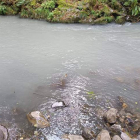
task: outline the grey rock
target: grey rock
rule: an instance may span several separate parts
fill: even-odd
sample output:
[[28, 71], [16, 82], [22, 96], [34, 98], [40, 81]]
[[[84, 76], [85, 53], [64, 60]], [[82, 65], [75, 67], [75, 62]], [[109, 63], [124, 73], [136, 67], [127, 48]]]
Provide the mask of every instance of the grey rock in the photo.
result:
[[131, 139], [126, 133], [122, 132], [121, 135], [122, 140], [131, 140]]
[[93, 131], [89, 128], [84, 128], [82, 132], [82, 136], [86, 139], [93, 139], [94, 137], [95, 136]]
[[135, 138], [133, 139], [130, 140], [139, 140]]
[[7, 128], [1, 125], [0, 126], [0, 140], [7, 140], [8, 138], [9, 133], [8, 132]]
[[65, 107], [65, 103], [62, 101], [58, 102], [56, 102], [52, 104], [52, 108]]
[[0, 128], [0, 140], [4, 140], [4, 135], [2, 130]]
[[63, 138], [67, 140], [84, 140], [84, 138], [82, 136], [78, 135], [64, 135]]
[[50, 125], [50, 124], [43, 114], [39, 111], [34, 111], [29, 113], [28, 112], [27, 117], [29, 122], [32, 123], [33, 126], [39, 128], [43, 128], [51, 126]]
[[117, 118], [117, 114], [118, 110], [114, 108], [110, 108], [104, 115], [104, 117], [107, 121], [107, 122], [111, 124], [115, 123]]
[[139, 136], [138, 134], [137, 139], [140, 140], [140, 135]]
[[111, 139], [114, 140], [123, 140], [117, 135], [116, 135]]
[[122, 109], [119, 113], [120, 116], [126, 116], [126, 112]]
[[121, 132], [122, 130], [121, 125], [115, 124], [111, 126], [111, 129], [114, 131]]
[[109, 132], [106, 130], [102, 130], [98, 135], [96, 138], [96, 140], [111, 140]]
[[102, 117], [104, 116], [104, 112], [106, 111], [101, 108], [97, 108], [96, 111], [97, 116]]

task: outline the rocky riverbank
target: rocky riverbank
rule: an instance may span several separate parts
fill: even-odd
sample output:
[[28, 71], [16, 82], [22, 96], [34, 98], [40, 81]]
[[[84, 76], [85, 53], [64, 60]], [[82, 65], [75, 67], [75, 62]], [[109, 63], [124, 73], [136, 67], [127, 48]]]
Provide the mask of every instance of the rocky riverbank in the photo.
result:
[[[61, 139], [66, 140], [115, 140], [140, 140], [140, 113], [136, 112], [133, 112], [132, 110], [127, 104], [122, 97], [118, 97], [119, 105], [117, 109], [115, 108], [111, 108], [107, 110], [98, 109], [96, 112], [97, 116], [104, 121], [103, 122], [102, 127], [95, 132], [92, 128], [90, 128], [82, 126], [81, 129], [81, 135], [69, 134], [65, 134], [61, 136]], [[52, 125], [50, 121], [51, 117], [52, 116], [47, 116], [42, 113], [39, 111], [34, 111], [27, 114], [27, 118], [30, 124], [31, 125], [35, 128], [37, 128], [34, 132], [30, 138], [29, 134], [19, 135], [17, 135], [17, 140], [23, 139], [24, 140], [37, 140], [41, 139], [42, 135], [39, 129], [48, 128]], [[7, 128], [1, 125], [0, 126], [0, 140], [11, 140], [8, 133], [9, 133]], [[59, 101], [52, 104], [51, 108], [53, 109], [57, 109], [61, 112], [64, 108], [68, 107], [63, 101]]]
[[99, 24], [104, 24], [112, 22], [116, 22], [117, 23], [122, 24], [126, 22], [139, 22], [140, 18], [140, 0], [127, 0], [129, 1], [121, 0], [80, 0], [82, 1], [74, 0], [76, 1], [68, 0], [0, 0], [0, 15], [18, 15], [23, 18], [41, 19], [46, 20], [49, 22], [64, 23], [78, 23]]

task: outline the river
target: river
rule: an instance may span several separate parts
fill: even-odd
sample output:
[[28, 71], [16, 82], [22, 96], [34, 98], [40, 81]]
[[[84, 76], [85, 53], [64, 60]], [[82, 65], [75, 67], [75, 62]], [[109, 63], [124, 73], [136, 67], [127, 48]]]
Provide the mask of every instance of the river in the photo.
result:
[[[97, 25], [65, 24], [54, 24], [36, 20], [24, 19], [19, 19], [18, 17], [8, 16], [0, 16], [0, 99], [0, 122], [10, 128], [11, 134], [11, 140], [15, 140], [15, 130], [18, 134], [18, 127], [28, 132], [31, 126], [27, 121], [26, 114], [31, 111], [38, 110], [50, 115], [51, 119], [51, 126], [52, 127], [38, 130], [50, 140], [58, 140], [63, 133], [81, 134], [80, 125], [91, 127], [97, 130], [97, 124], [102, 125], [99, 119], [97, 123], [96, 113], [94, 112], [97, 107], [108, 108], [116, 106], [117, 96], [122, 96], [128, 102], [130, 106], [140, 112], [140, 31], [140, 23], [135, 24], [127, 23], [124, 25], [110, 24], [101, 26]], [[59, 100], [63, 100], [70, 106], [63, 109], [55, 110], [51, 109], [51, 104]], [[87, 106], [91, 107], [88, 115], [84, 112], [81, 111], [81, 107]], [[65, 84], [62, 86], [57, 84], [63, 79], [65, 80]], [[93, 94], [89, 96], [88, 91]]]

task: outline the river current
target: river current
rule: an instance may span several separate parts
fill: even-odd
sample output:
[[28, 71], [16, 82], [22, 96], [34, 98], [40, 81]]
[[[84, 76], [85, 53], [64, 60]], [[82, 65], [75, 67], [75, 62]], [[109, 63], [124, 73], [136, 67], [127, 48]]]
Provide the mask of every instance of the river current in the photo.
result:
[[[86, 126], [96, 130], [100, 128], [102, 123], [100, 119], [97, 118], [95, 111], [98, 106], [105, 109], [116, 106], [117, 96], [122, 96], [132, 108], [140, 112], [140, 30], [140, 23], [135, 24], [127, 23], [124, 25], [110, 24], [101, 26], [101, 25], [62, 24], [54, 24], [41, 21], [26, 19], [19, 19], [18, 17], [4, 16], [0, 16], [0, 99], [0, 123], [9, 127], [11, 140], [15, 139], [16, 135], [24, 131], [30, 131], [33, 129], [26, 119], [26, 114], [32, 111], [39, 110], [46, 115], [50, 115], [51, 127], [37, 130], [42, 133], [42, 140], [44, 136], [51, 140], [59, 140], [64, 133], [79, 134], [81, 133], [81, 126]], [[66, 108], [55, 110], [50, 107], [55, 101], [65, 101], [68, 106]], [[62, 80], [64, 80], [64, 84], [60, 85]]]

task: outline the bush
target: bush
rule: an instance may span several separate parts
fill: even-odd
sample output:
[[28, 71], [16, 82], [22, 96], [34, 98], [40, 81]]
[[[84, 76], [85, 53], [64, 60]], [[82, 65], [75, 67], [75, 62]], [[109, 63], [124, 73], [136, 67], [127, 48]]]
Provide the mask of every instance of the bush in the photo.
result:
[[6, 8], [6, 6], [0, 5], [0, 13], [1, 15], [5, 15], [7, 11]]

